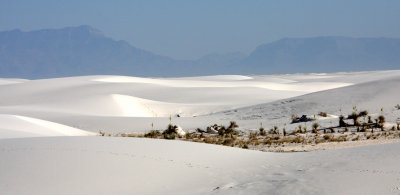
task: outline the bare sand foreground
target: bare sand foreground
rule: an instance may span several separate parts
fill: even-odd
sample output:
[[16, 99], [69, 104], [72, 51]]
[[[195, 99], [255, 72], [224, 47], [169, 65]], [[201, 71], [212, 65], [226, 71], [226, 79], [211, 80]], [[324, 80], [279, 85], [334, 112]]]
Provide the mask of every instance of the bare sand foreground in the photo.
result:
[[400, 160], [400, 144], [386, 144], [333, 150], [295, 153], [270, 153], [206, 144], [176, 141], [149, 139], [104, 137], [64, 137], [42, 138], [6, 139], [0, 141], [0, 191], [5, 194], [167, 194], [396, 194], [400, 193], [400, 170], [398, 164]]
[[[231, 121], [236, 121], [241, 131], [257, 130], [261, 123], [267, 129], [273, 126], [285, 127], [289, 131], [294, 129], [298, 124], [289, 124], [291, 114], [314, 116], [319, 112], [328, 112], [328, 117], [314, 117], [322, 128], [334, 125], [339, 115], [348, 114], [355, 106], [360, 110], [368, 110], [372, 118], [384, 113], [389, 128], [400, 120], [400, 109], [395, 108], [399, 102], [400, 71], [378, 71], [374, 72], [253, 76], [232, 75], [182, 78], [145, 78], [114, 76], [92, 76], [36, 80], [0, 79], [0, 194], [400, 194], [400, 139], [386, 139], [309, 145], [279, 146], [276, 151], [306, 151], [310, 152], [275, 153], [175, 140], [98, 136], [100, 131], [109, 134], [132, 133], [145, 133], [152, 129], [164, 129], [170, 122], [180, 125], [186, 131], [203, 128], [216, 123], [225, 125]], [[306, 123], [302, 126], [311, 129], [311, 123]]]

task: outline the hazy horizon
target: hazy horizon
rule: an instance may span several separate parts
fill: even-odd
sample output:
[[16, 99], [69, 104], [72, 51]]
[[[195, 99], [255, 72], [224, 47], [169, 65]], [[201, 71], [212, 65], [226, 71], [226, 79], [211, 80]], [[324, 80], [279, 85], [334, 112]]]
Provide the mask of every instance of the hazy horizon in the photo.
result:
[[221, 54], [235, 52], [248, 54], [255, 49], [258, 45], [289, 37], [341, 36], [356, 37], [400, 37], [400, 27], [397, 20], [400, 16], [397, 10], [400, 5], [400, 1], [336, 1], [332, 2], [307, 0], [299, 2], [295, 1], [175, 1], [126, 1], [110, 2], [106, 1], [86, 2], [73, 1], [55, 2], [47, 0], [39, 1], [4, 1], [0, 2], [0, 31], [19, 29], [26, 31], [73, 26], [88, 25], [100, 30], [107, 36], [117, 40], [124, 40], [137, 47], [162, 55], [178, 59], [197, 59], [205, 55], [216, 53]]

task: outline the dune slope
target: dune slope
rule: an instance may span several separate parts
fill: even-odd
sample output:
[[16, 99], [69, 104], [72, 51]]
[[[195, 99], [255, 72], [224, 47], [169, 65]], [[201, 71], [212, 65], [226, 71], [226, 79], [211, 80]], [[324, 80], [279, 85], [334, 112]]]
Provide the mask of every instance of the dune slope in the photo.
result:
[[[200, 77], [172, 78], [147, 78], [120, 76], [94, 76], [72, 77], [25, 81], [13, 82], [0, 86], [0, 100], [0, 113], [33, 117], [93, 131], [106, 130], [115, 132], [122, 131], [146, 131], [152, 123], [159, 129], [164, 128], [169, 123], [168, 119], [171, 115], [185, 129], [191, 128], [204, 127], [213, 123], [227, 123], [229, 119], [239, 120], [246, 119], [240, 123], [247, 127], [259, 127], [260, 121], [246, 123], [248, 119], [259, 118], [263, 120], [280, 117], [292, 112], [286, 108], [260, 111], [259, 106], [253, 106], [281, 100], [324, 91], [332, 91], [343, 88], [386, 80], [400, 75], [400, 71], [377, 71], [371, 72], [316, 74], [308, 74], [243, 76], [237, 75], [223, 75]], [[314, 104], [331, 97], [316, 98], [309, 102]], [[349, 90], [345, 93], [357, 95], [357, 91]], [[252, 110], [238, 109], [250, 106], [257, 109]], [[213, 113], [227, 111], [222, 115], [214, 115]], [[374, 90], [365, 88], [362, 94]], [[344, 104], [349, 103], [343, 99]], [[378, 87], [385, 87], [383, 84]], [[263, 113], [269, 116], [264, 117]]]
[[38, 119], [29, 117], [13, 115], [6, 115], [0, 114], [0, 139], [9, 138], [15, 138], [36, 137], [59, 136], [78, 136], [95, 135], [95, 133], [85, 131], [75, 128], [60, 124], [48, 121]]

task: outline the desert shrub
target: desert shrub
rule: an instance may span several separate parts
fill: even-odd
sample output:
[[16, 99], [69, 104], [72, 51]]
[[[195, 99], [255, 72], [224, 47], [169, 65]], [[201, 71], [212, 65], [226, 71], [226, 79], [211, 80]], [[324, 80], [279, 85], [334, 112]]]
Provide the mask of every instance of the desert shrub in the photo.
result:
[[249, 135], [249, 139], [257, 139], [257, 132], [250, 132]]
[[302, 126], [300, 125], [292, 132], [295, 133], [303, 133], [302, 128]]
[[331, 140], [333, 136], [334, 135], [326, 134], [322, 137], [326, 140]]
[[222, 126], [217, 129], [218, 133], [220, 136], [224, 136], [226, 132], [226, 130], [225, 126]]
[[149, 132], [144, 134], [144, 137], [149, 138], [157, 138], [161, 137], [162, 133], [160, 131], [156, 130], [153, 130]]
[[195, 137], [195, 133], [193, 132], [191, 133], [186, 133], [184, 138], [188, 140], [193, 139]]
[[279, 134], [279, 130], [277, 126], [275, 126], [269, 130], [269, 134]]
[[366, 132], [366, 127], [367, 127], [364, 123], [361, 127], [361, 129], [359, 129], [359, 132]]
[[296, 116], [298, 115], [292, 114], [291, 117], [291, 123], [296, 123], [300, 117]]
[[314, 119], [307, 117], [307, 115], [303, 115], [300, 117], [299, 117], [296, 115], [292, 115], [291, 120], [292, 125], [293, 123], [306, 122], [316, 120]]
[[315, 122], [315, 123], [312, 124], [313, 133], [317, 133], [317, 130], [319, 126], [319, 124]]
[[303, 133], [306, 133], [308, 129], [307, 130], [307, 126], [304, 126], [303, 129]]
[[265, 136], [266, 134], [266, 132], [264, 128], [262, 127], [259, 128], [259, 133], [261, 136]]
[[347, 136], [345, 135], [340, 135], [342, 136], [334, 137], [334, 136], [328, 141], [335, 142], [343, 142], [347, 140]]
[[179, 128], [175, 125], [170, 124], [168, 125], [166, 130], [164, 130], [162, 134], [163, 134], [164, 139], [175, 139], [177, 136], [176, 129]]
[[327, 113], [325, 112], [319, 112], [318, 115], [323, 117], [327, 117]]
[[218, 138], [213, 137], [209, 136], [210, 137], [205, 137], [203, 141], [206, 143], [211, 144], [217, 144], [218, 142]]
[[347, 125], [348, 124], [344, 122], [344, 117], [345, 116], [341, 115], [339, 117], [339, 127], [346, 127]]
[[369, 124], [373, 123], [371, 116], [368, 116], [368, 122]]
[[232, 138], [226, 138], [224, 139], [222, 144], [226, 146], [233, 146], [233, 144], [235, 140]]
[[105, 136], [106, 133], [100, 130], [99, 133], [100, 136]]
[[196, 132], [201, 133], [207, 132], [206, 131], [200, 128], [196, 128]]
[[366, 110], [361, 111], [359, 113], [359, 117], [362, 117], [363, 119], [363, 123], [365, 123], [365, 120], [368, 115], [368, 111]]
[[317, 138], [319, 137], [315, 138], [315, 142], [314, 140], [315, 144], [323, 143], [327, 141], [325, 139]]
[[235, 121], [230, 121], [230, 123], [228, 127], [226, 128], [223, 126], [221, 126], [218, 130], [218, 134], [221, 136], [233, 135], [237, 135], [240, 133], [235, 129], [238, 127], [239, 127]]
[[303, 143], [305, 140], [305, 138], [301, 136], [296, 136], [292, 141], [292, 143]]
[[163, 134], [166, 134], [175, 133], [175, 128], [176, 130], [177, 126], [170, 124], [168, 125], [166, 130], [164, 130]]
[[377, 120], [378, 127], [380, 127], [383, 131], [384, 122], [385, 124], [385, 117], [383, 115], [379, 115], [381, 116], [378, 116], [378, 122]]
[[360, 116], [358, 117], [366, 117], [368, 115], [368, 111], [366, 110], [362, 111], [360, 111], [358, 115]]
[[352, 138], [352, 141], [358, 141], [359, 140], [359, 136], [357, 135], [356, 137]]
[[266, 145], [271, 145], [272, 144], [272, 140], [266, 138], [266, 139], [263, 140], [263, 143]]
[[164, 139], [174, 139], [178, 136], [177, 135], [174, 131], [174, 133], [167, 134], [163, 134]]
[[352, 112], [352, 114], [348, 115], [348, 117], [346, 118], [351, 119], [353, 120], [353, 124], [354, 126], [358, 126], [359, 124], [358, 120], [359, 116], [356, 112]]
[[252, 139], [250, 138], [244, 142], [246, 142], [246, 144], [253, 145], [259, 145], [260, 144], [259, 139], [255, 138]]

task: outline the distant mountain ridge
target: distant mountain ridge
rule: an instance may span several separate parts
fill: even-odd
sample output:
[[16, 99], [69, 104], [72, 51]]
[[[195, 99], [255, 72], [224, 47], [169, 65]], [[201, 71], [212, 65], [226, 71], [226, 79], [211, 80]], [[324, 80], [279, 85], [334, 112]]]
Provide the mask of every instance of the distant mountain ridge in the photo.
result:
[[94, 74], [118, 74], [122, 73], [129, 74], [133, 74], [139, 70], [145, 70], [150, 68], [143, 65], [151, 65], [161, 70], [169, 68], [168, 66], [178, 64], [175, 60], [146, 51], [132, 46], [124, 41], [116, 41], [103, 35], [101, 32], [88, 26], [80, 26], [78, 27], [70, 27], [59, 29], [52, 29], [24, 32], [17, 30], [2, 32], [0, 34], [0, 66], [1, 76], [7, 76], [35, 78], [64, 76]]
[[248, 56], [240, 53], [220, 54], [207, 55], [197, 60], [178, 60], [165, 56], [158, 55], [148, 51], [137, 48], [124, 41], [117, 41], [105, 36], [102, 32], [89, 26], [84, 25], [76, 27], [69, 27], [58, 29], [48, 29], [25, 32], [18, 30], [0, 32], [0, 77], [41, 78], [101, 74], [110, 74], [140, 76], [183, 76], [225, 74], [261, 74], [307, 72], [321, 72], [386, 69], [400, 69], [400, 39], [390, 38], [360, 38], [338, 37], [288, 38], [259, 46]]
[[364, 38], [334, 37], [329, 37], [293, 38], [286, 38], [271, 43], [260, 45], [247, 57], [240, 62], [240, 64], [246, 64], [246, 70], [256, 69], [262, 71], [281, 72], [279, 73], [292, 72], [321, 72], [344, 71], [370, 70], [387, 69], [396, 69], [400, 68], [400, 39], [390, 38]]

